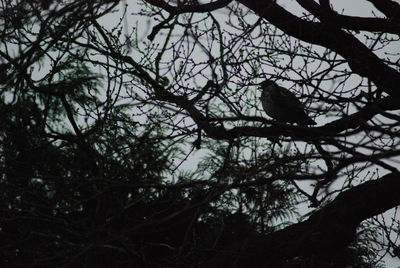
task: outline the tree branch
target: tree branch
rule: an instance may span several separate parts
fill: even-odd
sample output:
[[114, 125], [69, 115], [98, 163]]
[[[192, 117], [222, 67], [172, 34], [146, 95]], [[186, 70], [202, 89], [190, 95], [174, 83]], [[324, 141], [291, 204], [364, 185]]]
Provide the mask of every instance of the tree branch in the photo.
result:
[[176, 15], [184, 13], [197, 13], [210, 12], [224, 7], [229, 4], [233, 0], [217, 0], [217, 1], [204, 4], [197, 5], [189, 4], [191, 5], [174, 6], [170, 5], [166, 2], [162, 0], [145, 0], [150, 4], [159, 7], [165, 10], [171, 14]]
[[372, 3], [375, 7], [376, 8], [384, 14], [385, 14], [387, 18], [396, 19], [396, 20], [400, 20], [400, 5], [397, 3], [393, 1], [389, 0], [366, 0]]
[[265, 236], [257, 235], [251, 238], [244, 249], [242, 242], [228, 249], [225, 253], [218, 256], [213, 265], [206, 264], [210, 267], [216, 267], [224, 264], [224, 267], [232, 267], [228, 264], [236, 263], [234, 267], [277, 267], [296, 257], [321, 257], [330, 259], [332, 263], [345, 262], [346, 249], [353, 239], [356, 233], [356, 229], [362, 221], [384, 212], [389, 209], [400, 205], [400, 196], [397, 191], [400, 187], [400, 173], [390, 173], [374, 181], [370, 181], [339, 194], [335, 200], [315, 213], [306, 220]]
[[353, 30], [369, 31], [384, 32], [396, 34], [400, 34], [400, 29], [399, 24], [392, 19], [372, 18], [368, 18], [352, 16], [341, 15], [335, 12], [329, 8], [325, 8], [318, 4], [314, 1], [310, 0], [296, 0], [300, 5], [318, 18], [321, 22], [328, 23], [333, 27], [350, 29]]

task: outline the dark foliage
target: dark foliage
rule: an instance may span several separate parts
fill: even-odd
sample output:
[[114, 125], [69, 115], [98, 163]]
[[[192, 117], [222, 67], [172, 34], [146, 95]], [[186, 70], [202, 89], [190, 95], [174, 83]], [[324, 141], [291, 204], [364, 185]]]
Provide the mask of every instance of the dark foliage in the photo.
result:
[[[0, 267], [7, 267], [297, 267], [379, 267], [384, 255], [399, 256], [397, 217], [399, 176], [396, 158], [400, 154], [398, 85], [400, 80], [398, 54], [389, 48], [398, 41], [398, 4], [390, 0], [368, 1], [386, 17], [365, 18], [341, 15], [326, 1], [297, 0], [304, 10], [306, 16], [289, 13], [275, 1], [219, 0], [213, 2], [148, 0], [134, 3], [133, 11], [127, 8], [126, 1], [23, 1], [3, 0], [0, 6], [0, 191]], [[302, 89], [291, 97], [300, 97], [314, 126], [288, 124], [264, 118], [253, 87], [267, 78], [282, 82], [291, 91]], [[390, 221], [382, 216], [388, 209], [394, 209]], [[299, 213], [298, 206], [306, 207], [309, 213]], [[226, 13], [223, 20], [214, 14], [219, 11]]]

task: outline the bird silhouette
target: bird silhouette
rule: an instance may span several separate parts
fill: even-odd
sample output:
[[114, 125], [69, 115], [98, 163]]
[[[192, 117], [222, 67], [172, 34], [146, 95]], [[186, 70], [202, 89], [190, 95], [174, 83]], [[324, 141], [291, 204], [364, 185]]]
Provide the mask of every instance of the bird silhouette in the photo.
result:
[[263, 108], [267, 115], [280, 122], [285, 123], [296, 123], [303, 126], [312, 125], [317, 124], [306, 113], [303, 105], [294, 94], [287, 89], [278, 85], [272, 80], [266, 80], [259, 84], [261, 90], [262, 88], [261, 100]]

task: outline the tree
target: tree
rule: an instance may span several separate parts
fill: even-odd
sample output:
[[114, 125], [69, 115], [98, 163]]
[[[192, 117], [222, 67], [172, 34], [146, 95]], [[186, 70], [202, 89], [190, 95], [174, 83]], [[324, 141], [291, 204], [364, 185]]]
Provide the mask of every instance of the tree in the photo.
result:
[[[0, 229], [3, 267], [346, 267], [371, 267], [381, 265], [381, 256], [399, 256], [397, 207], [400, 203], [398, 192], [400, 185], [397, 160], [399, 149], [398, 85], [400, 80], [397, 44], [400, 5], [392, 0], [360, 1], [372, 12], [366, 17], [339, 14], [338, 7], [327, 1], [297, 0], [298, 10], [290, 12], [274, 0], [236, 2], [220, 0], [214, 2], [150, 0], [139, 2], [111, 1], [16, 1], [4, 0], [0, 16], [2, 25], [0, 53], [2, 174], [0, 186], [2, 190]], [[280, 123], [266, 117], [258, 100], [257, 84], [268, 77], [296, 94], [318, 125], [311, 127]], [[296, 208], [300, 203], [309, 206], [309, 212], [302, 216]], [[381, 216], [390, 208], [394, 216], [390, 219]]]

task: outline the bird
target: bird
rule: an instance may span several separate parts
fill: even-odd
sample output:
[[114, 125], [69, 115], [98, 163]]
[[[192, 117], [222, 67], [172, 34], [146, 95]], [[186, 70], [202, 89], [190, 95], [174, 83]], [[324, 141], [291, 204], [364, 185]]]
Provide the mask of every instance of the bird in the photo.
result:
[[287, 89], [276, 84], [274, 81], [267, 79], [259, 84], [262, 93], [260, 98], [263, 108], [267, 115], [280, 122], [285, 123], [296, 123], [301, 126], [316, 125], [315, 121], [311, 119], [305, 111], [304, 105], [302, 104], [294, 94]]

